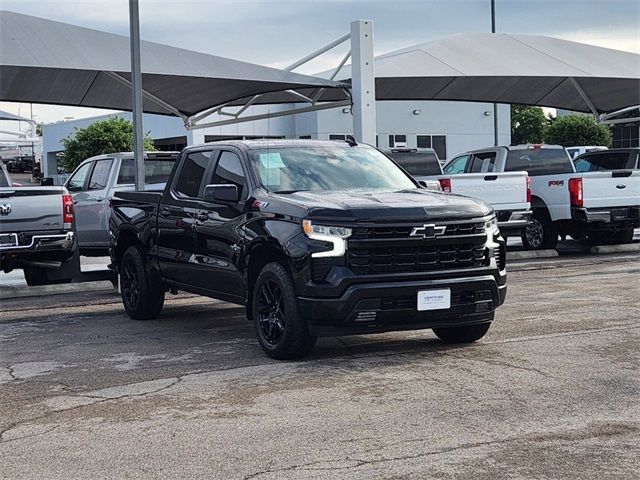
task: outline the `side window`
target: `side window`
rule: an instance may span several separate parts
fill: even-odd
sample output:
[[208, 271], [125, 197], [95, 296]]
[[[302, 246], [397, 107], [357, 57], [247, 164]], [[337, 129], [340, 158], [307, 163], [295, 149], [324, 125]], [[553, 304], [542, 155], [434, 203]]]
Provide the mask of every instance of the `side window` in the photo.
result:
[[222, 151], [212, 179], [212, 184], [235, 184], [238, 188], [239, 197], [243, 199], [246, 181], [240, 159], [235, 153], [228, 151]]
[[495, 164], [496, 154], [495, 152], [490, 152], [484, 153], [475, 154], [471, 162], [469, 172], [472, 173], [483, 173], [492, 172], [494, 168]]
[[186, 197], [197, 198], [211, 154], [210, 150], [203, 152], [194, 152], [189, 154], [185, 159], [181, 170], [176, 182], [174, 189], [176, 192]]
[[103, 160], [99, 160], [95, 162], [95, 166], [91, 174], [88, 186], [88, 190], [101, 190], [106, 188], [113, 161], [113, 159], [105, 159]]
[[442, 169], [445, 174], [457, 174], [464, 173], [466, 165], [469, 159], [469, 155], [466, 155], [455, 158], [450, 162]]
[[73, 175], [68, 179], [66, 186], [69, 191], [74, 192], [83, 191], [86, 178], [94, 162], [88, 162], [79, 167]]

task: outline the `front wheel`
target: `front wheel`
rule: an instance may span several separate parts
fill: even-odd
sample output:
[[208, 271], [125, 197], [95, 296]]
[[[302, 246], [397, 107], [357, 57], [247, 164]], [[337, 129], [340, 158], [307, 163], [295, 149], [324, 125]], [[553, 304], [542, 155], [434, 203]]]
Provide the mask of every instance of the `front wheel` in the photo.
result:
[[534, 212], [522, 233], [521, 239], [526, 250], [556, 249], [558, 241], [558, 228], [551, 219], [549, 213], [545, 210], [539, 210]]
[[300, 316], [294, 284], [288, 271], [279, 263], [274, 262], [266, 265], [260, 273], [253, 289], [252, 300], [252, 308], [254, 324], [258, 340], [264, 352], [271, 358], [282, 360], [298, 359], [308, 356], [316, 341], [316, 337], [309, 334], [307, 321]]
[[458, 327], [433, 328], [434, 333], [443, 341], [446, 343], [458, 344], [463, 343], [472, 343], [482, 338], [487, 332], [492, 322], [490, 322], [480, 324]]
[[148, 320], [157, 318], [163, 307], [165, 296], [165, 292], [161, 283], [147, 267], [144, 261], [144, 253], [141, 246], [130, 246], [122, 257], [120, 268], [121, 292], [124, 307], [130, 318], [138, 320]]

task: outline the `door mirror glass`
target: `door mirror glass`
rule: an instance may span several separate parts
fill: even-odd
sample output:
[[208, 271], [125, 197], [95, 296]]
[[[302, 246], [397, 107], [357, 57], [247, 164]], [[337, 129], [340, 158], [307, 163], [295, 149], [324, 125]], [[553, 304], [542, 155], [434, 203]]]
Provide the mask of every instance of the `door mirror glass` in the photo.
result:
[[205, 201], [216, 203], [220, 202], [229, 203], [237, 203], [239, 199], [239, 194], [238, 187], [233, 184], [212, 184], [210, 185], [206, 185], [204, 189], [203, 197]]

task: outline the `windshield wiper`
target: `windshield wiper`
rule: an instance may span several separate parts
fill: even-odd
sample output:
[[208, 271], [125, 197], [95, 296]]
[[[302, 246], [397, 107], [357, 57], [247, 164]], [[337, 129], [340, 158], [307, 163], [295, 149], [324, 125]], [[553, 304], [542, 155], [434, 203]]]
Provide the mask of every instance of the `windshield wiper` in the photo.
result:
[[274, 191], [271, 193], [278, 194], [290, 194], [300, 192], [308, 191], [309, 190], [301, 189], [292, 189], [288, 190], [282, 190]]

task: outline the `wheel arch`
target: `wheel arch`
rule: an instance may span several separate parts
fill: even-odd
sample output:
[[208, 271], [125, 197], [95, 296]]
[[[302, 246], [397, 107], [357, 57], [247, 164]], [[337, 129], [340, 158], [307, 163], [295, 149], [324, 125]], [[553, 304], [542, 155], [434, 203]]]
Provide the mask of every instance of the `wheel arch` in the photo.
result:
[[287, 254], [284, 247], [276, 241], [260, 241], [251, 245], [248, 250], [247, 256], [245, 278], [246, 306], [248, 319], [253, 321], [252, 302], [253, 288], [260, 273], [265, 266], [270, 263], [275, 262], [281, 263], [289, 273], [291, 273], [290, 258]]

